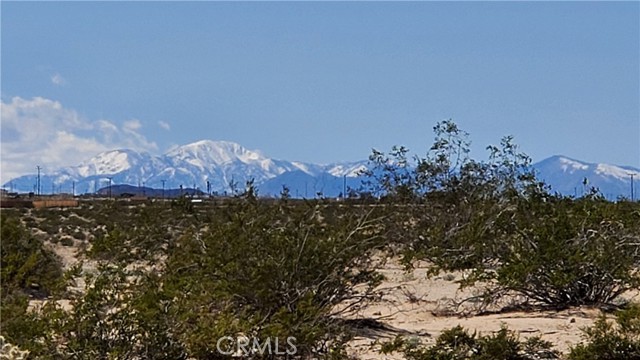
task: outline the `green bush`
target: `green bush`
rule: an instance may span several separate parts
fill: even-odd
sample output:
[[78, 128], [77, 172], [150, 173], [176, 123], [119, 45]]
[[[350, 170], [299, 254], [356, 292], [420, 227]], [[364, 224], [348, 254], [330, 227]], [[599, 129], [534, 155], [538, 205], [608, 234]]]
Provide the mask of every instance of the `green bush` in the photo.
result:
[[510, 246], [500, 258], [501, 264], [497, 271], [497, 282], [506, 290], [512, 290], [545, 304], [561, 307], [587, 304], [591, 305], [610, 304], [623, 293], [640, 286], [640, 275], [635, 271], [636, 265], [640, 259], [638, 240], [638, 234], [635, 229], [625, 225], [615, 205], [596, 200], [585, 200], [581, 202], [564, 201], [529, 211], [524, 217], [525, 209], [520, 210], [522, 215], [516, 215], [525, 218], [517, 227], [517, 233], [505, 240]]
[[560, 359], [560, 353], [552, 349], [551, 343], [542, 340], [538, 337], [530, 338], [522, 342], [515, 334], [504, 327], [495, 334], [482, 336], [475, 333], [471, 334], [460, 326], [443, 331], [433, 346], [424, 346], [414, 342], [398, 339], [391, 343], [383, 344], [381, 352], [386, 353], [401, 351], [407, 360], [543, 360]]
[[433, 272], [463, 270], [469, 270], [470, 275], [465, 278], [463, 286], [483, 282], [496, 285], [483, 295], [488, 304], [507, 294], [519, 294], [536, 304], [561, 308], [570, 306], [612, 304], [623, 292], [640, 287], [640, 274], [636, 270], [640, 262], [640, 204], [606, 202], [595, 192], [579, 200], [549, 194], [544, 184], [536, 180], [527, 155], [518, 152], [510, 137], [504, 138], [499, 147], [489, 146], [489, 161], [479, 162], [468, 158], [468, 135], [449, 120], [435, 126], [436, 139], [425, 158], [416, 158], [413, 166], [408, 165], [408, 150], [402, 147], [394, 147], [388, 156], [375, 151], [371, 158], [375, 169], [370, 172], [376, 189], [382, 189], [392, 213], [386, 229], [388, 238], [399, 245], [404, 255], [404, 263], [409, 267], [415, 258], [429, 260], [433, 265]]
[[87, 235], [86, 234], [82, 229], [78, 229], [72, 234], [74, 238], [79, 240], [82, 241], [86, 240], [87, 239]]
[[167, 317], [163, 312], [152, 312], [163, 305], [156, 296], [148, 301], [141, 301], [146, 295], [146, 287], [134, 279], [141, 274], [129, 271], [120, 266], [100, 265], [96, 276], [86, 275], [85, 279], [90, 286], [85, 293], [72, 301], [70, 310], [66, 311], [55, 301], [48, 302], [39, 312], [23, 312], [21, 320], [6, 330], [21, 348], [29, 350], [32, 357], [39, 359], [78, 359], [83, 360], [104, 359], [185, 359], [185, 355], [180, 346], [170, 340], [172, 330], [166, 326]]
[[[206, 359], [227, 358], [215, 348], [220, 337], [243, 334], [257, 339], [278, 338], [282, 347], [289, 336], [294, 337], [298, 358], [310, 356], [339, 358], [345, 356], [344, 344], [350, 339], [350, 330], [340, 316], [355, 310], [373, 296], [373, 290], [380, 280], [371, 261], [371, 252], [384, 246], [378, 233], [381, 223], [362, 207], [349, 208], [317, 202], [292, 204], [284, 200], [280, 202], [264, 202], [253, 199], [237, 199], [225, 206], [199, 216], [201, 228], [191, 226], [193, 219], [179, 216], [177, 220], [151, 216], [148, 223], [137, 209], [130, 210], [130, 223], [114, 225], [105, 237], [95, 239], [90, 255], [101, 260], [95, 276], [86, 275], [87, 291], [73, 299], [69, 312], [51, 301], [40, 313], [20, 313], [23, 321], [10, 329], [30, 336], [12, 334], [16, 344], [43, 359], [74, 358], [87, 359], [130, 358], [179, 359], [191, 358]], [[155, 269], [132, 270], [126, 257], [131, 257], [135, 247], [157, 239], [151, 225], [164, 220], [179, 228], [177, 237], [163, 238], [167, 260]]]
[[626, 309], [618, 311], [613, 322], [608, 320], [604, 314], [598, 319], [592, 327], [585, 329], [585, 338], [586, 342], [578, 345], [572, 348], [568, 356], [568, 360], [621, 360], [640, 359], [640, 305], [636, 304], [632, 304]]
[[[57, 285], [62, 276], [61, 262], [55, 254], [45, 249], [42, 242], [32, 236], [16, 218], [3, 216], [1, 220], [1, 275], [0, 282], [2, 286], [3, 294], [9, 293], [16, 290], [35, 295], [44, 296], [48, 295]], [[38, 290], [34, 291], [35, 284]]]
[[262, 202], [242, 201], [234, 203], [212, 217], [208, 223], [209, 230], [201, 237], [196, 234], [185, 234], [169, 252], [165, 286], [169, 298], [176, 298], [174, 308], [182, 319], [178, 326], [181, 342], [186, 344], [190, 354], [198, 358], [207, 358], [216, 355], [215, 342], [222, 335], [232, 335], [240, 332], [262, 338], [295, 336], [299, 355], [326, 354], [339, 351], [349, 334], [337, 317], [336, 305], [346, 302], [350, 303], [348, 310], [354, 309], [370, 296], [379, 279], [370, 260], [370, 252], [381, 245], [380, 239], [376, 234], [376, 221], [367, 218], [367, 213], [355, 208], [347, 210], [315, 203], [291, 207], [284, 202], [273, 204]]
[[74, 245], [74, 241], [73, 239], [66, 236], [60, 240], [60, 242], [63, 246], [70, 247]]
[[128, 245], [128, 235], [123, 231], [119, 229], [115, 229], [102, 236], [96, 236], [91, 243], [91, 247], [88, 253], [89, 257], [99, 260], [112, 261], [116, 261], [129, 258], [130, 248]]
[[0, 221], [1, 227], [1, 245], [0, 282], [1, 286], [0, 299], [0, 330], [3, 336], [11, 343], [19, 345], [42, 332], [45, 327], [34, 314], [27, 311], [29, 297], [44, 298], [59, 290], [63, 282], [63, 274], [60, 261], [57, 256], [43, 247], [42, 241], [34, 238], [24, 227], [17, 218], [3, 215]]
[[[98, 209], [96, 221], [106, 229], [93, 227], [89, 229], [94, 238], [90, 239], [91, 247], [88, 256], [97, 260], [128, 263], [139, 260], [155, 261], [159, 255], [164, 254], [169, 242], [174, 241], [174, 233], [179, 233], [186, 228], [195, 226], [196, 222], [192, 219], [185, 220], [188, 215], [170, 210], [164, 211], [158, 206], [143, 207], [136, 207], [125, 210], [118, 207], [114, 208], [108, 207]], [[117, 216], [111, 213], [115, 211], [120, 212]], [[173, 225], [176, 231], [169, 231]], [[83, 216], [91, 218], [88, 213]], [[127, 220], [120, 220], [124, 216]]]

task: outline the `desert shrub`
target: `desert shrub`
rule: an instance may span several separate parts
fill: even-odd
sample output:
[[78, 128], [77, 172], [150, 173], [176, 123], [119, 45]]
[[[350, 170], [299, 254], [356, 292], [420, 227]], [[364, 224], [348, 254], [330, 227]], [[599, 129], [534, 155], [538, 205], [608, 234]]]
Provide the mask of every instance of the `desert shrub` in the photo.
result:
[[636, 304], [632, 304], [626, 309], [618, 311], [613, 322], [608, 320], [606, 315], [602, 315], [591, 328], [584, 329], [585, 335], [585, 342], [573, 347], [568, 355], [568, 360], [617, 360], [640, 359], [640, 305]]
[[[296, 357], [312, 356], [337, 358], [345, 355], [344, 346], [350, 335], [348, 326], [339, 316], [354, 310], [371, 297], [379, 278], [370, 257], [371, 252], [383, 246], [378, 230], [381, 222], [362, 207], [350, 209], [318, 202], [292, 204], [287, 202], [265, 202], [238, 198], [225, 207], [216, 208], [208, 214], [200, 214], [200, 228], [192, 227], [192, 218], [167, 219], [159, 215], [149, 225], [162, 221], [170, 222], [177, 235], [165, 241], [167, 260], [157, 268], [143, 270], [130, 268], [124, 258], [132, 255], [132, 244], [140, 245], [137, 235], [152, 233], [144, 224], [144, 216], [135, 209], [128, 210], [131, 223], [114, 226], [105, 237], [95, 241], [89, 254], [101, 260], [95, 277], [86, 276], [87, 291], [74, 297], [69, 311], [64, 310], [54, 302], [49, 302], [41, 311], [30, 314], [20, 313], [21, 321], [12, 328], [16, 331], [16, 344], [42, 359], [72, 358], [89, 359], [125, 358], [179, 359], [190, 358], [228, 358], [217, 350], [217, 342], [221, 337], [243, 335], [258, 339], [279, 339], [281, 352], [289, 337], [295, 337]], [[253, 358], [270, 358], [273, 354], [252, 353]]]
[[25, 216], [27, 217], [23, 218], [25, 225], [28, 229], [32, 229], [37, 228], [38, 224], [36, 219], [34, 217], [30, 216]]
[[545, 185], [536, 180], [528, 156], [519, 152], [511, 137], [505, 137], [499, 147], [489, 146], [489, 161], [479, 162], [469, 158], [467, 134], [449, 120], [435, 126], [436, 139], [425, 158], [416, 157], [412, 165], [408, 165], [408, 150], [397, 146], [387, 155], [375, 151], [371, 158], [374, 167], [369, 174], [388, 199], [392, 199], [390, 221], [387, 227], [387, 238], [399, 245], [406, 265], [410, 266], [414, 259], [427, 259], [434, 265], [431, 272], [465, 270], [471, 274], [462, 281], [463, 286], [484, 282], [496, 285], [483, 296], [490, 303], [508, 293], [516, 293], [536, 303], [561, 308], [569, 306], [610, 304], [625, 291], [640, 286], [640, 274], [635, 270], [640, 263], [640, 205], [626, 202], [618, 204], [606, 202], [595, 191], [579, 200], [549, 194]]
[[87, 221], [81, 218], [76, 214], [75, 213], [71, 213], [65, 218], [64, 223], [72, 227], [83, 227], [88, 225]]
[[39, 229], [51, 236], [55, 236], [55, 235], [59, 234], [59, 226], [52, 222], [50, 221], [44, 220], [38, 225]]
[[79, 240], [82, 241], [87, 239], [87, 236], [85, 232], [80, 229], [77, 229], [73, 234], [73, 236], [74, 238]]
[[[157, 207], [130, 208], [125, 211], [128, 221], [118, 221], [114, 218], [107, 216], [103, 219], [106, 231], [101, 228], [95, 228], [91, 230], [94, 237], [91, 241], [91, 248], [87, 255], [94, 259], [108, 261], [131, 262], [137, 260], [154, 260], [158, 254], [164, 254], [168, 243], [172, 241], [174, 237], [169, 230], [171, 224], [175, 222], [179, 229], [186, 228], [194, 225], [193, 220], [189, 220], [188, 224], [181, 224], [186, 215], [178, 213], [164, 213]], [[105, 214], [112, 210], [106, 209]]]
[[401, 351], [407, 360], [543, 360], [560, 359], [560, 353], [552, 349], [552, 344], [542, 340], [538, 337], [533, 337], [523, 341], [519, 339], [517, 335], [505, 327], [501, 328], [497, 333], [490, 335], [479, 335], [475, 333], [471, 334], [460, 326], [443, 331], [434, 345], [426, 346], [399, 338], [392, 342], [383, 344], [381, 352], [386, 353]]
[[298, 356], [321, 355], [340, 352], [349, 332], [337, 318], [336, 306], [347, 301], [348, 305], [342, 312], [354, 309], [371, 294], [379, 279], [368, 254], [381, 244], [376, 232], [376, 223], [360, 210], [338, 211], [336, 207], [319, 206], [318, 202], [294, 206], [247, 201], [233, 203], [208, 221], [209, 230], [201, 237], [191, 233], [183, 236], [169, 252], [165, 287], [169, 298], [175, 298], [174, 309], [182, 320], [177, 326], [177, 332], [191, 355], [199, 359], [219, 356], [214, 345], [219, 337], [241, 333], [259, 338], [279, 338], [282, 343], [288, 336], [295, 336]]
[[505, 290], [513, 290], [539, 302], [560, 307], [588, 304], [610, 304], [625, 291], [640, 287], [640, 275], [634, 269], [640, 257], [638, 253], [638, 233], [626, 227], [623, 221], [619, 220], [615, 207], [597, 200], [580, 203], [565, 201], [549, 206], [545, 206], [543, 211], [529, 211], [527, 218], [518, 228], [518, 232], [507, 239], [510, 246], [500, 258], [501, 263], [496, 272], [498, 284]]
[[99, 227], [95, 227], [91, 229], [90, 228], [90, 233], [91, 237], [95, 239], [95, 238], [99, 237], [104, 236], [106, 235], [106, 231], [103, 228]]
[[92, 241], [90, 249], [88, 253], [89, 257], [99, 260], [114, 261], [118, 260], [124, 257], [127, 257], [130, 250], [127, 244], [127, 234], [118, 229], [114, 229], [102, 236], [98, 236]]
[[[3, 294], [9, 293], [16, 290], [35, 295], [39, 294], [45, 296], [55, 287], [62, 275], [61, 262], [54, 253], [45, 249], [42, 242], [32, 236], [16, 218], [3, 216], [1, 220], [1, 280]], [[37, 284], [38, 291], [34, 293], [32, 284]]]
[[60, 242], [63, 246], [70, 247], [74, 245], [74, 240], [71, 238], [67, 236], [65, 236], [61, 238]]
[[2, 336], [6, 338], [10, 342], [14, 344], [18, 344], [22, 343], [31, 337], [39, 333], [37, 327], [31, 326], [35, 323], [27, 310], [29, 297], [22, 292], [3, 288], [0, 311], [1, 313], [0, 328]]
[[85, 293], [72, 301], [70, 310], [64, 310], [54, 301], [47, 303], [40, 311], [28, 313], [21, 323], [21, 330], [28, 330], [28, 336], [21, 336], [17, 343], [24, 349], [28, 349], [34, 358], [45, 359], [185, 359], [184, 352], [178, 344], [171, 341], [171, 330], [165, 326], [167, 318], [164, 313], [153, 311], [164, 307], [164, 303], [157, 297], [146, 299], [148, 287], [142, 284], [139, 273], [132, 272], [120, 266], [108, 265], [100, 265], [96, 276], [86, 275], [85, 280], [90, 284]]
[[177, 199], [172, 200], [171, 203], [171, 208], [185, 213], [190, 214], [194, 213], [194, 205], [191, 201], [191, 198], [187, 196], [182, 196]]
[[50, 295], [59, 289], [63, 280], [63, 274], [60, 261], [54, 254], [43, 247], [42, 241], [33, 237], [16, 218], [8, 216], [1, 216], [1, 245], [0, 282], [1, 286], [0, 299], [0, 330], [3, 336], [10, 342], [18, 345], [42, 332], [44, 327], [33, 314], [27, 311], [28, 301], [31, 297], [42, 298]]

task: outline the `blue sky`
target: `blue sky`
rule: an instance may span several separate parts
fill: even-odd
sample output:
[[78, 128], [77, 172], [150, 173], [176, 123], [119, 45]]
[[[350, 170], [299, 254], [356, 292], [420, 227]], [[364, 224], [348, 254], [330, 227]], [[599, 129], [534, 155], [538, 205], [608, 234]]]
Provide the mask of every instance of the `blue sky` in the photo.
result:
[[485, 157], [484, 147], [509, 134], [536, 161], [558, 153], [589, 162], [603, 162], [640, 167], [640, 3], [581, 2], [561, 3], [484, 2], [480, 3], [392, 2], [267, 3], [169, 2], [2, 2], [2, 178], [31, 169], [33, 164], [73, 165], [106, 149], [125, 146], [160, 154], [175, 145], [204, 139], [231, 140], [275, 158], [323, 163], [367, 158], [372, 147], [385, 150], [399, 143], [422, 155], [433, 141], [432, 127], [437, 121], [451, 118], [471, 134], [475, 158]]

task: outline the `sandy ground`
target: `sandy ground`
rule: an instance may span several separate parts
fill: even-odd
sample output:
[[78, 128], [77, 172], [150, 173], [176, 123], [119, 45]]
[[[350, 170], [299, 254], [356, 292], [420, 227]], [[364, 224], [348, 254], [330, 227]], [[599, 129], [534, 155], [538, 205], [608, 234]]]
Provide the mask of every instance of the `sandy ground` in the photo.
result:
[[[399, 334], [411, 338], [416, 338], [424, 344], [434, 343], [441, 331], [460, 325], [472, 332], [488, 334], [498, 331], [504, 325], [518, 333], [521, 338], [539, 336], [544, 340], [552, 342], [557, 350], [564, 352], [582, 340], [582, 328], [590, 326], [601, 313], [598, 309], [584, 307], [561, 311], [534, 311], [530, 312], [516, 311], [477, 315], [478, 304], [469, 303], [457, 308], [453, 304], [473, 295], [478, 289], [468, 289], [461, 292], [456, 281], [462, 278], [462, 274], [445, 274], [428, 278], [426, 264], [418, 264], [413, 270], [408, 272], [396, 262], [390, 261], [379, 271], [387, 278], [379, 287], [383, 294], [381, 301], [368, 305], [356, 315], [356, 318], [370, 318], [378, 320], [396, 331], [369, 333], [352, 340], [350, 352], [353, 356], [362, 359], [400, 359], [400, 354], [383, 355], [378, 352], [379, 346], [375, 343], [390, 340]], [[640, 301], [640, 295], [626, 296]]]

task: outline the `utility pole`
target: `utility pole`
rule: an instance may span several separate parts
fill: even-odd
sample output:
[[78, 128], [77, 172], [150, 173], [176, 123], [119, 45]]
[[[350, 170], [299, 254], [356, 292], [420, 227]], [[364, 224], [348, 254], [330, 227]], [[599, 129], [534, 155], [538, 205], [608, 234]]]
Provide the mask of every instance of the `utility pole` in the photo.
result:
[[347, 178], [346, 173], [343, 177], [343, 200], [346, 199], [346, 176]]
[[40, 193], [40, 174], [41, 166], [38, 165], [36, 166], [38, 174], [37, 175], [37, 194], [39, 197]]
[[109, 181], [109, 190], [108, 188], [109, 198], [113, 197], [112, 196], [112, 177], [107, 177], [107, 178]]
[[75, 197], [75, 181], [73, 181], [72, 184], [72, 197]]
[[143, 180], [142, 184], [143, 196], [146, 196], [146, 192], [145, 183]]
[[631, 200], [633, 203], [634, 199], [634, 178], [635, 174], [631, 173], [630, 172], [631, 182]]
[[165, 184], [166, 180], [161, 180], [162, 184], [162, 198], [164, 201], [165, 195]]

